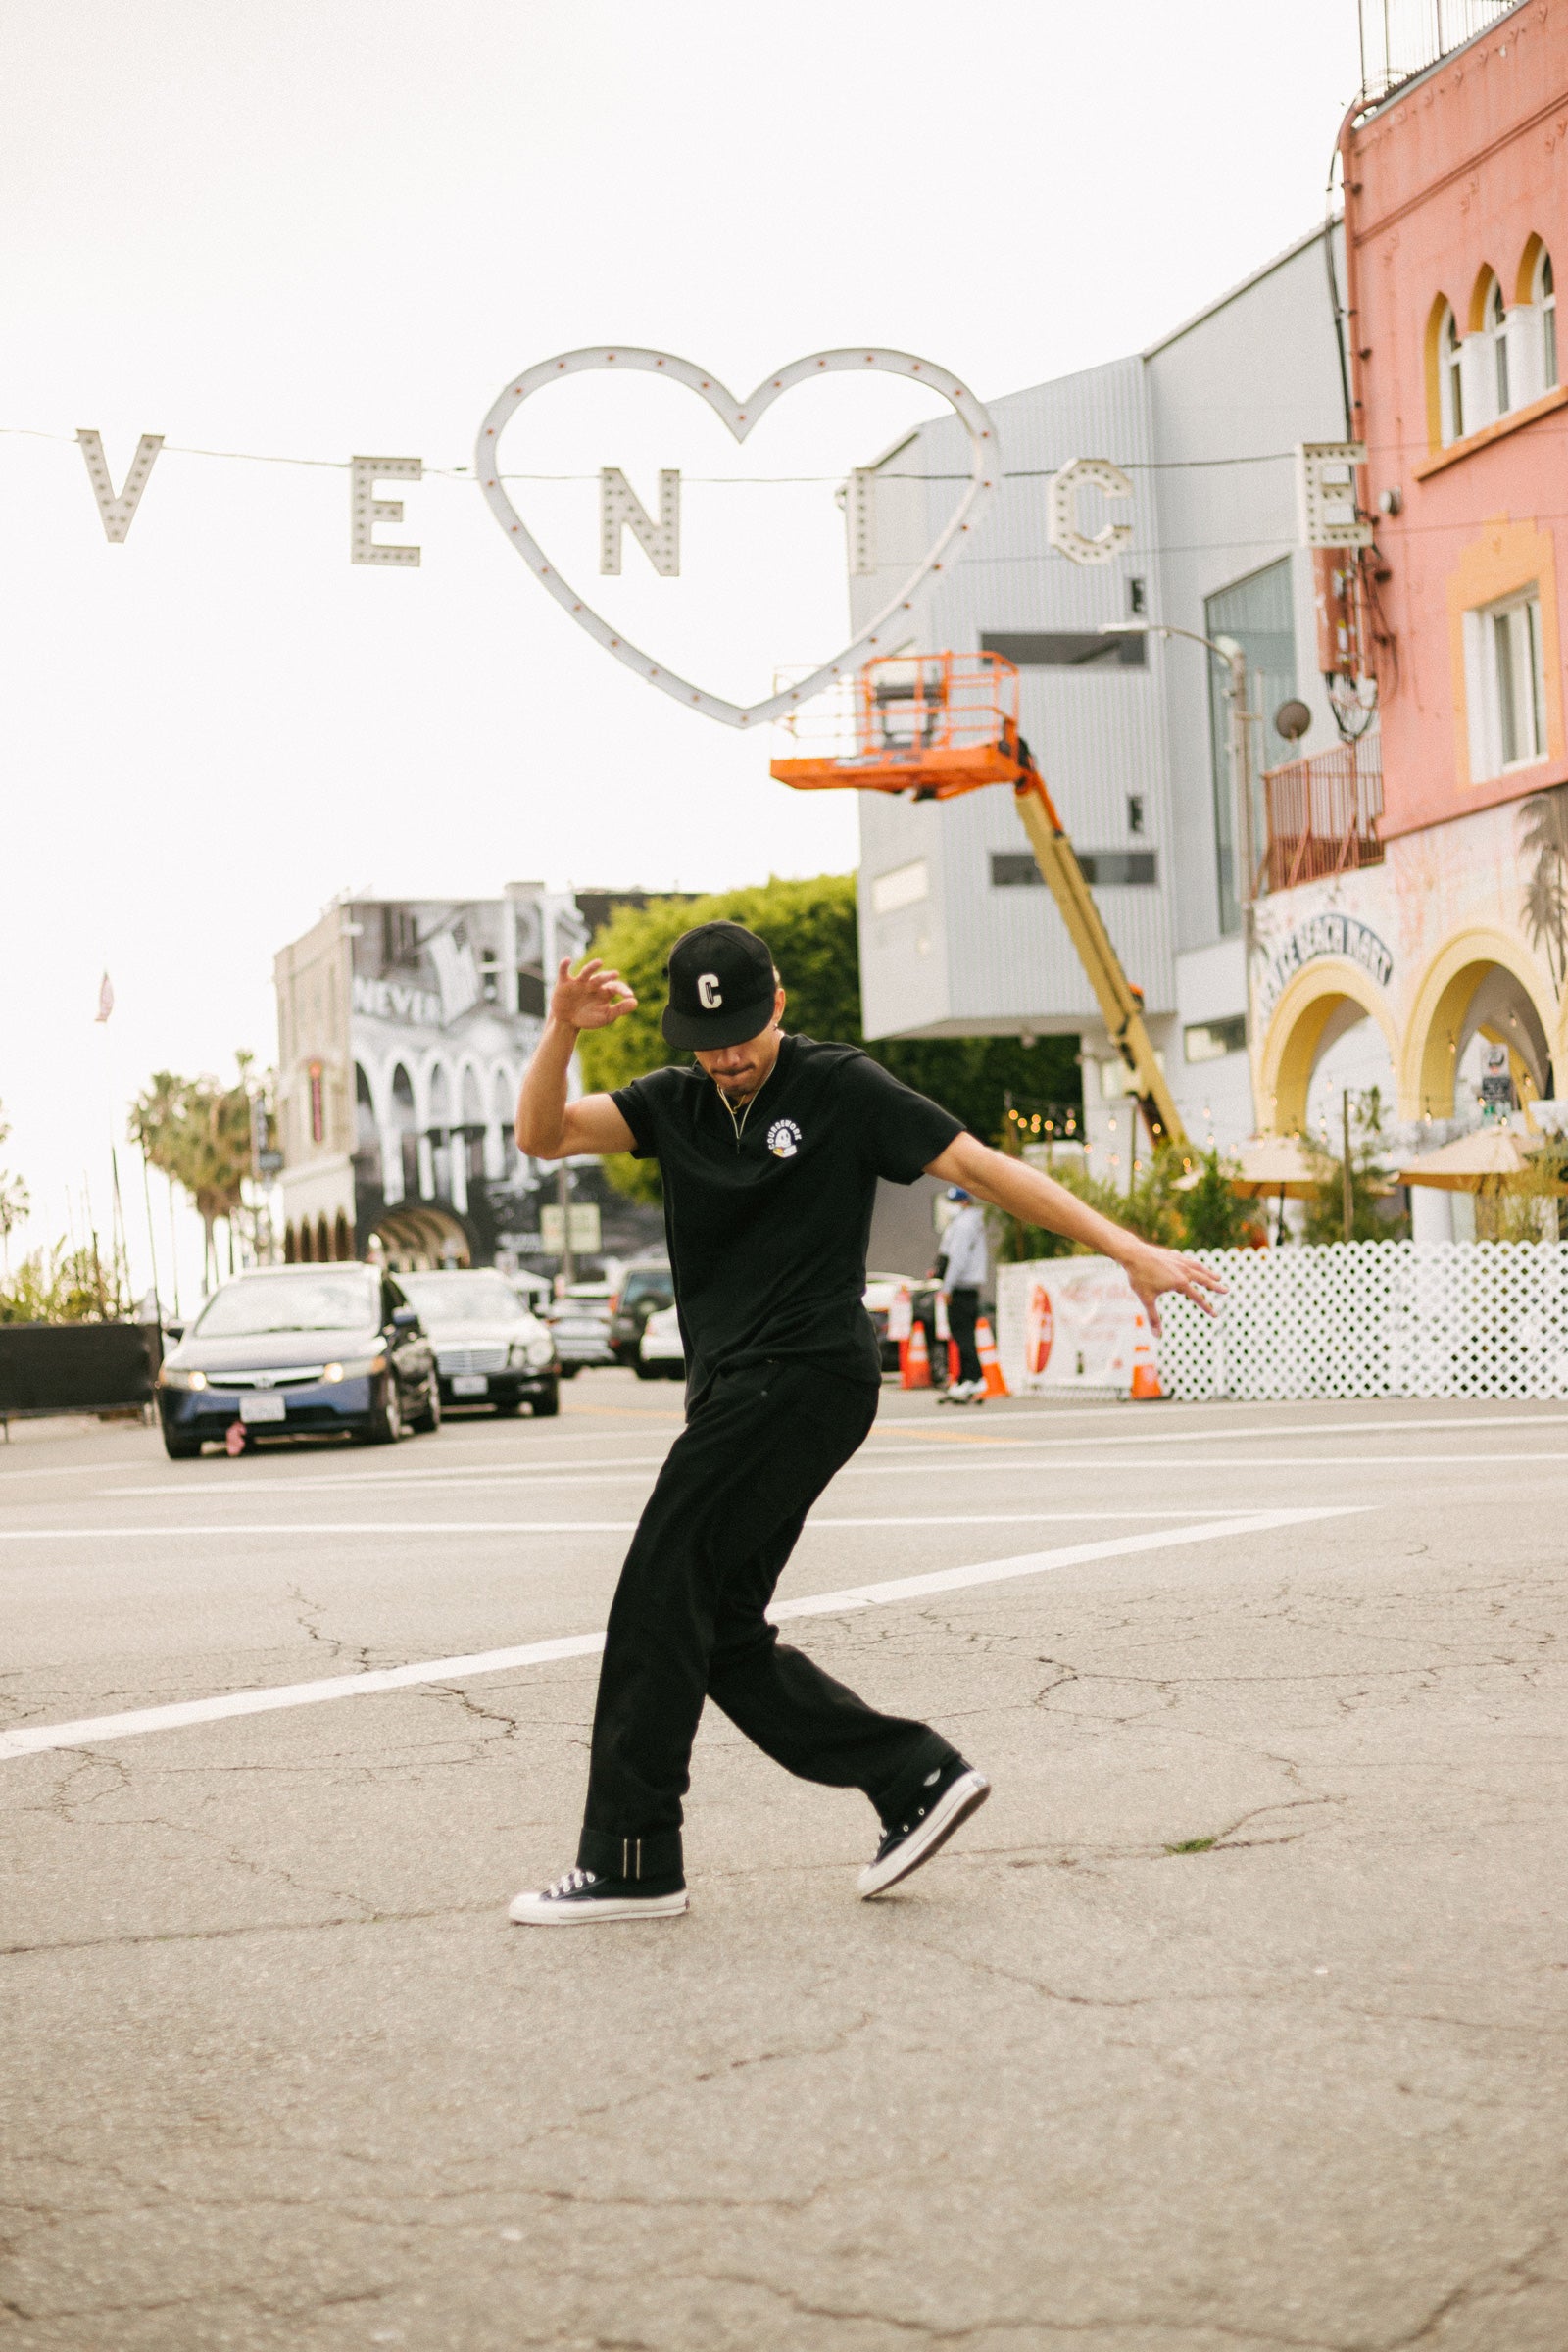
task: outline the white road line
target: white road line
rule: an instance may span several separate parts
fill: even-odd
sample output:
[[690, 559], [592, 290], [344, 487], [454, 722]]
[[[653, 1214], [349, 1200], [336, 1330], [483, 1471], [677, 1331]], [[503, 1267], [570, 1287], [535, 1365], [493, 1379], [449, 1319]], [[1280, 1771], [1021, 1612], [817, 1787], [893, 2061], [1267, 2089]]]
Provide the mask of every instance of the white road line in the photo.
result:
[[[639, 1522], [628, 1520], [487, 1521], [319, 1522], [221, 1523], [84, 1529], [79, 1528], [0, 1530], [0, 1543], [42, 1541], [119, 1542], [124, 1539], [377, 1536], [564, 1534], [633, 1531]], [[1250, 1517], [1250, 1506], [1209, 1506], [1200, 1509], [1064, 1509], [1004, 1513], [955, 1513], [911, 1516], [841, 1517], [811, 1516], [806, 1528], [879, 1528], [1097, 1522]]]
[[[290, 1686], [256, 1689], [65, 1723], [18, 1727], [0, 1734], [0, 1761], [224, 1719], [407, 1688], [449, 1683], [597, 1652], [604, 1645], [602, 1631], [491, 1651], [326, 1678]], [[1207, 1520], [1196, 1526], [1108, 1539], [868, 1585], [774, 1604], [768, 1614], [776, 1621], [827, 1616], [1038, 1575], [1057, 1569], [1194, 1544], [1228, 1536], [1256, 1535], [1355, 1513], [1366, 1506], [1318, 1506], [1256, 1512], [1243, 1517]]]
[[[893, 1459], [940, 1465], [970, 1458], [970, 1453], [1045, 1453], [1055, 1456], [1064, 1448], [1220, 1444], [1255, 1439], [1289, 1443], [1300, 1440], [1356, 1437], [1363, 1431], [1480, 1432], [1504, 1427], [1557, 1426], [1568, 1422], [1565, 1414], [1516, 1414], [1478, 1419], [1362, 1420], [1345, 1423], [1160, 1431], [1145, 1429], [1114, 1436], [1013, 1439], [941, 1433], [913, 1446], [869, 1442], [864, 1455], [848, 1467], [864, 1472]], [[565, 1483], [622, 1483], [662, 1464], [667, 1452], [638, 1457], [623, 1454], [570, 1463], [444, 1465], [421, 1470], [385, 1471], [272, 1479], [254, 1474], [198, 1487], [190, 1480], [109, 1487], [100, 1491], [106, 1499], [171, 1494], [349, 1491], [386, 1486], [420, 1487], [470, 1483], [538, 1486]], [[1564, 1458], [1554, 1454], [1494, 1457], [1520, 1460]], [[1488, 1456], [1413, 1456], [1418, 1461], [1437, 1458], [1492, 1459]], [[1392, 1457], [1359, 1456], [1380, 1465]], [[1287, 1461], [1258, 1466], [1293, 1466]]]
[[[994, 1475], [1110, 1472], [1114, 1474], [1301, 1469], [1319, 1472], [1390, 1467], [1415, 1472], [1479, 1465], [1500, 1471], [1510, 1465], [1568, 1461], [1568, 1450], [1508, 1450], [1493, 1448], [1483, 1453], [1439, 1452], [1381, 1455], [1345, 1451], [1316, 1455], [1251, 1455], [1242, 1458], [1160, 1454], [1141, 1460], [1121, 1453], [1111, 1458], [1052, 1455], [1045, 1461], [999, 1461], [989, 1457], [942, 1456], [922, 1450], [914, 1461], [890, 1462], [854, 1459], [841, 1469], [837, 1477], [906, 1477], [920, 1471], [956, 1475], [987, 1471]], [[107, 1491], [102, 1500], [177, 1495], [188, 1502], [244, 1499], [253, 1503], [281, 1493], [316, 1494], [342, 1486], [372, 1488], [381, 1482], [366, 1481], [307, 1481], [193, 1490], [188, 1484]], [[649, 1483], [646, 1468], [616, 1472], [569, 1472], [490, 1478], [488, 1487], [530, 1493], [552, 1488]], [[437, 1492], [453, 1483], [437, 1474], [419, 1483], [418, 1493]], [[459, 1491], [466, 1494], [485, 1490], [466, 1485]], [[77, 1508], [89, 1501], [75, 1496]]]
[[[1119, 1446], [1145, 1443], [1163, 1444], [1222, 1443], [1252, 1438], [1290, 1441], [1314, 1437], [1339, 1437], [1366, 1431], [1465, 1431], [1519, 1426], [1553, 1426], [1568, 1423], [1568, 1413], [1531, 1414], [1519, 1413], [1481, 1417], [1377, 1418], [1363, 1417], [1328, 1424], [1254, 1423], [1223, 1428], [1144, 1429], [1119, 1435], [1085, 1439], [1081, 1434], [1066, 1438], [1020, 1441], [1035, 1446], [1057, 1447], [1091, 1443], [1097, 1446]], [[928, 1443], [986, 1446], [996, 1442], [983, 1433], [934, 1431]]]

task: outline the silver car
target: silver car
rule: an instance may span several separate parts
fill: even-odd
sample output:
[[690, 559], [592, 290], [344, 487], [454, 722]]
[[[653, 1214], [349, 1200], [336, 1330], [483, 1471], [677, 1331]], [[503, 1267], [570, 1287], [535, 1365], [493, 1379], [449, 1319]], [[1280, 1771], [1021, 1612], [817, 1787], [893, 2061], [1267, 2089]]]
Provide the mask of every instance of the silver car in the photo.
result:
[[561, 1368], [551, 1331], [522, 1301], [514, 1286], [497, 1271], [476, 1269], [406, 1274], [399, 1278], [434, 1349], [442, 1404], [447, 1407], [487, 1406], [502, 1415], [515, 1415], [525, 1402], [537, 1418], [559, 1414]]
[[606, 1281], [574, 1283], [548, 1312], [563, 1378], [572, 1378], [585, 1366], [613, 1365], [616, 1360], [612, 1330], [612, 1286]]

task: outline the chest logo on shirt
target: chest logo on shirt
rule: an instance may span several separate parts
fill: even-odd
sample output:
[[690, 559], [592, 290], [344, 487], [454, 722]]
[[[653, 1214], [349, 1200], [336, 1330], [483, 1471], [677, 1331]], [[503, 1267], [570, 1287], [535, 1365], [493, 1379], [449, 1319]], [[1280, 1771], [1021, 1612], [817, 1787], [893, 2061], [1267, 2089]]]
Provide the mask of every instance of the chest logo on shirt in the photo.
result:
[[775, 1121], [769, 1130], [766, 1139], [768, 1151], [775, 1156], [784, 1159], [795, 1155], [803, 1140], [801, 1129], [792, 1119], [785, 1118]]

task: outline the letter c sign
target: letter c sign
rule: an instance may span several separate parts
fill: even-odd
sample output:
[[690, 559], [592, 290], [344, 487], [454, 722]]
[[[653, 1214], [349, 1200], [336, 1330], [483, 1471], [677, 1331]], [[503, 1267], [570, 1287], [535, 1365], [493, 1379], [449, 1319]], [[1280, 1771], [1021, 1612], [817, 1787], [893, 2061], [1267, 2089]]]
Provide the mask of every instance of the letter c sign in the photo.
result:
[[698, 979], [697, 988], [700, 1004], [705, 1010], [721, 1008], [722, 998], [716, 973], [702, 973]]

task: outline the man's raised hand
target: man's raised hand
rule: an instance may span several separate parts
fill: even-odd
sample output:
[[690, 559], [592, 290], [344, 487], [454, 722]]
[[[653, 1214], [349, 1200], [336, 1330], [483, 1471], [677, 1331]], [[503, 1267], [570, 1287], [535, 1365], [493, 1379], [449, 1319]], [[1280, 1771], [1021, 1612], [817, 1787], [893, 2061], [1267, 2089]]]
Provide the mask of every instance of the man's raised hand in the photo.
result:
[[1173, 1292], [1185, 1297], [1212, 1317], [1217, 1307], [1207, 1293], [1225, 1293], [1228, 1287], [1219, 1276], [1192, 1255], [1160, 1246], [1138, 1242], [1122, 1255], [1122, 1263], [1134, 1290], [1149, 1314], [1152, 1330], [1157, 1335], [1162, 1328], [1156, 1301], [1160, 1293]]
[[580, 1031], [608, 1026], [619, 1016], [637, 1007], [635, 995], [616, 970], [605, 968], [599, 958], [589, 959], [578, 973], [572, 975], [569, 957], [560, 963], [550, 1007], [552, 1019]]

